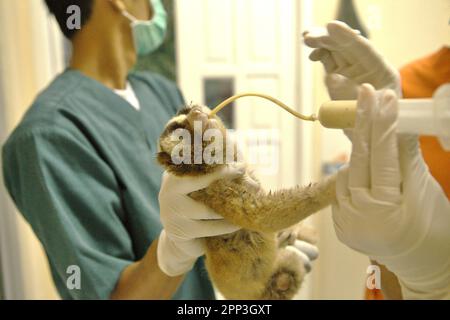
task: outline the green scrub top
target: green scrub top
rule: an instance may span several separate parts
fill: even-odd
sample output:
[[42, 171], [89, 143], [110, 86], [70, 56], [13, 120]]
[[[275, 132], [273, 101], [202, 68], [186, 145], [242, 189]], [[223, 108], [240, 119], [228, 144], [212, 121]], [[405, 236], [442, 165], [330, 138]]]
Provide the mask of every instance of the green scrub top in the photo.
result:
[[[164, 78], [155, 74], [144, 72], [133, 72], [127, 77], [141, 105], [141, 110], [137, 111], [128, 102], [100, 83], [74, 70], [67, 70], [52, 82], [50, 86], [39, 95], [3, 148], [3, 168], [6, 186], [17, 207], [32, 227], [45, 249], [57, 289], [63, 299], [107, 299], [112, 292], [124, 268], [144, 256], [152, 242], [157, 239], [162, 228], [159, 217], [158, 195], [163, 171], [156, 162], [157, 140], [166, 123], [184, 104], [183, 98], [175, 85]], [[214, 292], [204, 267], [203, 260], [201, 258], [186, 278], [173, 299], [214, 299]], [[78, 266], [81, 274], [81, 289], [68, 289], [67, 282], [73, 281], [71, 266]]]

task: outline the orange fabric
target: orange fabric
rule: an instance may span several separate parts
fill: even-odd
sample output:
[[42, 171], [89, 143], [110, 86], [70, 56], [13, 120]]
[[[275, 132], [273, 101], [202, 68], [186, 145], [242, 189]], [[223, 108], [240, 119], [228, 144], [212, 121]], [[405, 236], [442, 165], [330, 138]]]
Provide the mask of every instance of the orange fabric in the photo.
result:
[[365, 294], [365, 300], [384, 300], [383, 294], [382, 294], [381, 290], [377, 289], [366, 289]]
[[[418, 60], [407, 65], [400, 71], [402, 79], [403, 92], [404, 98], [427, 98], [432, 97], [435, 91], [442, 85], [446, 83], [450, 83], [450, 47], [443, 47], [442, 49], [424, 58]], [[450, 152], [444, 151], [439, 142], [435, 137], [421, 137], [420, 141], [423, 155], [433, 177], [439, 182], [447, 196], [450, 200]]]
[[[443, 47], [438, 51], [428, 56], [415, 61], [407, 65], [400, 70], [402, 80], [403, 94], [404, 98], [428, 98], [432, 97], [435, 91], [442, 85], [450, 82], [450, 47]], [[443, 150], [437, 138], [433, 137], [421, 137], [420, 142], [423, 156], [434, 178], [439, 182], [449, 199], [450, 199], [450, 153]], [[380, 290], [372, 290], [366, 289], [365, 296], [365, 300], [383, 300], [383, 296]]]

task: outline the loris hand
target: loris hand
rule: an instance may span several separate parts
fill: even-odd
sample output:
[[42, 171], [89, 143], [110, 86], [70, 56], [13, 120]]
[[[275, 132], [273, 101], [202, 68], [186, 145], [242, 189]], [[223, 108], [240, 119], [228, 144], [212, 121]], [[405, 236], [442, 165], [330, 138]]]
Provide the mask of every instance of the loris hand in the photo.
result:
[[404, 299], [418, 298], [435, 299], [449, 297], [450, 289], [450, 205], [443, 191], [431, 175], [422, 157], [416, 136], [397, 136], [398, 102], [393, 91], [378, 93], [369, 85], [362, 85], [359, 96], [356, 123], [353, 140], [353, 149], [349, 168], [340, 172], [337, 181], [337, 204], [333, 205], [332, 211], [335, 228], [339, 240], [348, 246], [371, 257], [379, 263], [384, 265], [399, 278]]
[[401, 94], [400, 76], [397, 70], [386, 62], [380, 54], [376, 51], [368, 40], [360, 35], [360, 32], [352, 29], [343, 22], [335, 21], [328, 24], [326, 29], [316, 34], [308, 31], [304, 33], [304, 41], [307, 46], [315, 49], [309, 58], [313, 61], [320, 61], [324, 66], [327, 73], [326, 82], [331, 99], [336, 100], [353, 100], [357, 98], [357, 90], [358, 86], [364, 83], [372, 84], [377, 90], [384, 89], [393, 89], [399, 97]]
[[242, 167], [229, 165], [212, 174], [195, 177], [178, 177], [166, 172], [164, 173], [159, 198], [161, 219], [164, 229], [160, 235], [157, 253], [158, 265], [163, 272], [170, 276], [178, 276], [190, 271], [198, 257], [204, 255], [204, 250], [202, 238], [228, 234], [241, 229], [227, 222], [220, 216], [204, 205], [191, 199], [188, 194], [205, 188], [217, 180], [227, 178], [232, 179], [242, 175], [246, 169]]

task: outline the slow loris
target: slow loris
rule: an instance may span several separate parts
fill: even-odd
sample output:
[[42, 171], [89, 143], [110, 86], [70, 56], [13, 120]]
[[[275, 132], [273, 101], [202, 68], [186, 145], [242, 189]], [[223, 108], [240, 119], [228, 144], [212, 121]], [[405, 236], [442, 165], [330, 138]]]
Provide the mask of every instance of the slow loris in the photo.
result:
[[[303, 188], [299, 187], [268, 193], [262, 189], [258, 181], [249, 170], [244, 169], [241, 176], [232, 180], [228, 179], [218, 180], [206, 188], [189, 194], [191, 198], [206, 204], [227, 220], [243, 229], [229, 235], [206, 238], [206, 267], [213, 283], [226, 299], [291, 299], [298, 292], [305, 273], [303, 263], [297, 254], [286, 247], [286, 230], [295, 226], [304, 219], [331, 204], [335, 197], [335, 181], [334, 177], [322, 182]], [[210, 108], [199, 106], [191, 106], [180, 111], [167, 125], [159, 140], [158, 162], [171, 173], [178, 176], [196, 176], [211, 173], [228, 164], [220, 163], [207, 164], [204, 160], [200, 165], [195, 162], [194, 130], [200, 131], [201, 135], [209, 129], [219, 130], [223, 137], [223, 154], [226, 155], [226, 128], [218, 116], [210, 116]], [[183, 142], [190, 144], [191, 155], [182, 154], [187, 150], [178, 148], [181, 140], [173, 138], [179, 135], [179, 128], [189, 133], [192, 139]], [[182, 163], [173, 156], [177, 154], [190, 160]], [[205, 149], [211, 142], [203, 141], [201, 145]]]

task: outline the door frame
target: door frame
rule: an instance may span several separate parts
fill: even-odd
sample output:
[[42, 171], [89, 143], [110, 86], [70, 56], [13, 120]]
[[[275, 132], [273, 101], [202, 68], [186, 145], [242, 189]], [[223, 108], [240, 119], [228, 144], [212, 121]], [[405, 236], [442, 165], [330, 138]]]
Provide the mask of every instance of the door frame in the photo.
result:
[[[182, 52], [178, 49], [196, 45], [197, 38], [193, 34], [200, 34], [204, 31], [201, 19], [180, 14], [180, 10], [189, 10], [189, 12], [202, 12], [200, 1], [193, 1], [186, 4], [184, 0], [175, 0], [177, 40], [177, 66], [179, 86], [184, 89], [189, 87], [189, 99], [199, 102], [203, 101], [204, 94], [202, 86], [191, 86], [192, 80], [197, 81], [199, 72], [206, 77], [211, 71], [211, 76], [233, 76], [240, 73], [232, 63], [225, 62], [223, 66], [212, 65], [206, 70], [198, 71], [196, 62], [200, 60], [195, 51]], [[295, 28], [288, 37], [296, 42], [293, 52], [283, 54], [285, 64], [294, 62], [296, 71], [289, 76], [289, 81], [294, 82], [295, 93], [286, 97], [288, 104], [293, 104], [299, 112], [306, 114], [314, 113], [314, 99], [313, 86], [314, 72], [313, 65], [309, 60], [310, 50], [302, 43], [302, 33], [313, 25], [313, 0], [295, 0], [293, 5], [295, 25], [288, 25], [289, 28]], [[292, 152], [292, 161], [287, 162], [293, 166], [291, 174], [296, 183], [306, 185], [317, 178], [315, 162], [317, 158], [317, 148], [314, 148], [314, 136], [315, 132], [313, 124], [296, 121], [291, 121], [293, 130], [289, 133], [296, 136], [291, 138], [296, 140]], [[313, 277], [308, 277], [299, 299], [312, 298], [312, 286], [310, 282]], [[229, 18], [229, 14], [224, 11], [223, 19]], [[182, 25], [189, 23], [189, 30], [183, 28]], [[198, 49], [203, 50], [204, 45], [200, 42]], [[221, 36], [227, 38], [226, 34]]]

